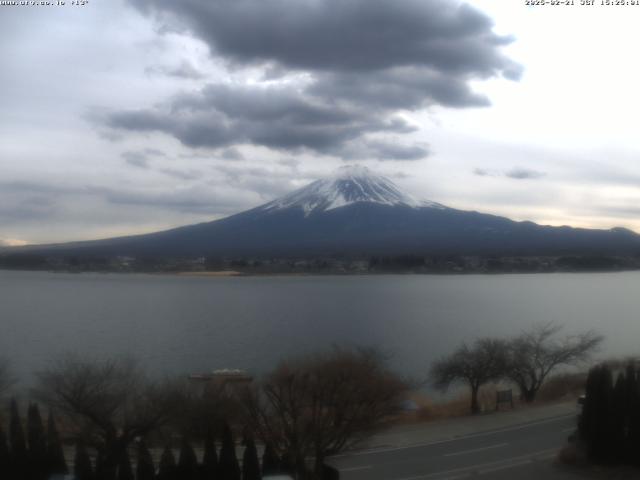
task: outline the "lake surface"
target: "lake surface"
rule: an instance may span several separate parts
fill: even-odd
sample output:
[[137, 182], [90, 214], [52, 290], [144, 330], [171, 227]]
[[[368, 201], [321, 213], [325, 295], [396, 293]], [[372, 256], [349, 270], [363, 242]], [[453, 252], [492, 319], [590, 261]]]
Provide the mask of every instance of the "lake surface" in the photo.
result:
[[601, 356], [640, 353], [640, 273], [501, 275], [417, 275], [237, 277], [209, 278], [128, 274], [66, 274], [0, 271], [0, 356], [10, 357], [14, 372], [27, 381], [31, 373], [46, 367], [55, 356], [70, 351], [95, 355], [134, 355], [151, 371], [158, 373], [185, 374], [223, 368], [242, 368], [259, 373], [271, 368], [282, 358], [335, 345], [378, 346], [393, 354], [392, 368], [423, 379], [432, 360], [453, 350], [462, 341], [485, 335], [513, 335], [538, 322], [553, 320], [565, 325], [568, 332], [594, 328], [607, 337]]

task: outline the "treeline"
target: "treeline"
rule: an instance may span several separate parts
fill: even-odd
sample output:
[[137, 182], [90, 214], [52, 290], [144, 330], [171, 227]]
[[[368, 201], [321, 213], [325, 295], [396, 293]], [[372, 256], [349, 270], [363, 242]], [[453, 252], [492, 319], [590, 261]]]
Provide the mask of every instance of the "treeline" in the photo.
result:
[[[230, 427], [226, 424], [222, 432], [221, 444], [218, 450], [212, 434], [208, 435], [202, 446], [202, 456], [199, 460], [192, 443], [184, 437], [181, 442], [178, 455], [167, 445], [163, 449], [158, 462], [154, 462], [153, 455], [144, 440], [139, 440], [133, 448], [134, 453], [124, 452], [115, 468], [107, 470], [99, 452], [93, 463], [86, 447], [81, 443], [76, 444], [73, 473], [77, 480], [251, 480], [258, 480], [271, 475], [295, 475], [286, 458], [279, 458], [270, 445], [265, 446], [261, 460], [253, 437], [246, 437], [243, 441], [244, 448], [241, 463], [236, 455], [236, 447]], [[327, 479], [335, 478], [328, 473]]]
[[[254, 480], [273, 473], [287, 473], [299, 480], [320, 480], [337, 478], [334, 471], [325, 465], [326, 458], [351, 448], [385, 426], [389, 419], [401, 411], [409, 384], [385, 367], [385, 357], [374, 349], [337, 349], [284, 361], [261, 379], [216, 377], [205, 379], [172, 378], [150, 379], [135, 361], [128, 359], [89, 359], [71, 354], [50, 362], [48, 368], [38, 373], [29, 397], [55, 412], [60, 419], [62, 438], [70, 450], [75, 445], [75, 457], [70, 469], [78, 480]], [[9, 440], [0, 441], [0, 478], [11, 480], [42, 480], [51, 474], [67, 472], [59, 436], [51, 416], [46, 434], [36, 405], [30, 406], [25, 424], [20, 419], [17, 404], [12, 402], [8, 425], [0, 430], [9, 432]], [[0, 396], [11, 389], [8, 368], [0, 361]], [[173, 450], [179, 443], [179, 454]]]
[[[190, 441], [182, 437], [177, 459], [171, 446], [165, 446], [156, 465], [153, 456], [144, 439], [138, 439], [133, 447], [125, 448], [116, 465], [110, 468], [104, 458], [105, 452], [100, 450], [94, 456], [90, 453], [92, 449], [83, 441], [76, 441], [73, 462], [69, 468], [55, 420], [50, 412], [45, 430], [38, 404], [29, 404], [26, 423], [20, 418], [17, 402], [11, 401], [8, 439], [0, 423], [0, 478], [8, 480], [47, 480], [53, 476], [73, 473], [76, 480], [260, 480], [264, 476], [282, 474], [295, 474], [286, 457], [281, 459], [269, 444], [264, 447], [261, 461], [253, 437], [245, 433], [242, 462], [236, 457], [236, 447], [230, 427], [225, 424], [222, 430], [220, 447], [218, 451], [212, 433], [208, 434], [202, 446], [202, 457], [200, 462]], [[333, 479], [331, 469], [327, 468], [325, 478]]]
[[630, 364], [616, 375], [608, 365], [604, 364], [591, 369], [587, 379], [583, 409], [578, 422], [578, 435], [579, 441], [589, 460], [596, 463], [613, 464], [620, 463], [640, 465], [640, 373], [634, 364]]
[[603, 337], [595, 332], [591, 331], [560, 337], [561, 326], [550, 322], [538, 325], [512, 338], [500, 338], [490, 337], [480, 338], [471, 344], [463, 343], [452, 353], [441, 358], [432, 365], [430, 372], [431, 383], [435, 388], [445, 391], [451, 384], [462, 383], [469, 387], [471, 395], [470, 411], [473, 415], [481, 412], [478, 395], [481, 387], [490, 382], [509, 382], [517, 387], [522, 401], [529, 403], [534, 401], [538, 393], [551, 373], [562, 366], [575, 366], [589, 359], [603, 341]]
[[367, 256], [365, 252], [358, 255], [330, 254], [326, 256], [284, 257], [218, 257], [210, 256], [188, 257], [144, 256], [139, 257], [94, 255], [45, 255], [25, 253], [0, 253], [0, 268], [7, 269], [67, 271], [72, 272], [99, 271], [104, 272], [169, 272], [235, 270], [250, 274], [293, 273], [411, 273], [545, 273], [563, 271], [615, 271], [640, 269], [640, 256], [582, 255], [562, 256], [500, 255], [447, 255], [443, 254], [427, 255], [412, 254]]

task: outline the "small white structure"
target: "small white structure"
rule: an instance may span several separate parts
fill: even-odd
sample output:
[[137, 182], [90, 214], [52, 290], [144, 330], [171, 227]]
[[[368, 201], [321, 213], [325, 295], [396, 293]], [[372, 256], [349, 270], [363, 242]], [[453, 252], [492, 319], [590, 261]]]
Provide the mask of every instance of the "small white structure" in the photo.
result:
[[204, 381], [215, 381], [223, 383], [230, 382], [251, 382], [254, 378], [244, 370], [238, 369], [218, 369], [210, 373], [194, 374], [189, 375], [189, 380]]

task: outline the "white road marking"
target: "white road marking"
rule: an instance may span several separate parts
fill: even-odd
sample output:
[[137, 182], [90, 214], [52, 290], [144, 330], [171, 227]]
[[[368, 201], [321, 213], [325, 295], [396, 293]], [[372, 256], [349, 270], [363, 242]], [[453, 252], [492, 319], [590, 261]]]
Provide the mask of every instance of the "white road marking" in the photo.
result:
[[504, 447], [508, 445], [508, 443], [500, 443], [502, 444], [498, 444], [472, 449], [461, 451], [442, 455], [445, 457], [450, 457], [463, 455], [491, 449], [494, 449]]
[[364, 470], [373, 468], [373, 466], [371, 465], [364, 465], [366, 466], [361, 466], [345, 468], [340, 470], [342, 472], [348, 472], [353, 471]]
[[398, 478], [393, 480], [426, 480], [442, 476], [442, 480], [450, 480], [464, 476], [475, 472], [480, 473], [484, 470], [484, 473], [523, 465], [535, 459], [545, 459], [553, 455], [558, 450], [554, 448], [540, 451], [529, 454], [491, 462], [463, 467], [416, 476]]
[[534, 426], [561, 421], [575, 415], [573, 413], [551, 418], [510, 427], [506, 427], [501, 429], [449, 438], [441, 440], [429, 442], [413, 444], [399, 447], [375, 448], [354, 452], [335, 455], [329, 458], [352, 457], [366, 455], [390, 452], [412, 449], [452, 442], [485, 436], [488, 436], [500, 433], [525, 429]]

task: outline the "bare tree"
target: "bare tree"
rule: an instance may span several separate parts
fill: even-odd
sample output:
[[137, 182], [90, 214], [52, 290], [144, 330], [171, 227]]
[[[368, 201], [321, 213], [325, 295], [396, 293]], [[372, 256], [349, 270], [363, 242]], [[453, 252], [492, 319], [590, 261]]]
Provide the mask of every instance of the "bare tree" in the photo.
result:
[[223, 381], [196, 381], [184, 378], [173, 380], [171, 384], [174, 391], [173, 398], [181, 406], [174, 413], [166, 428], [168, 435], [178, 432], [194, 441], [204, 441], [210, 432], [219, 432], [225, 422], [236, 423], [242, 419], [242, 408], [234, 394], [234, 388]]
[[505, 375], [507, 359], [507, 344], [504, 340], [489, 338], [477, 339], [471, 346], [464, 343], [452, 354], [439, 360], [433, 364], [430, 373], [430, 378], [433, 385], [438, 389], [445, 391], [454, 383], [462, 382], [467, 383], [471, 390], [471, 413], [476, 414], [480, 412], [480, 408], [478, 400], [478, 394], [480, 387], [488, 382], [498, 380]]
[[39, 383], [34, 394], [56, 411], [66, 416], [70, 423], [75, 426], [78, 435], [91, 444], [100, 452], [104, 471], [99, 473], [108, 479], [113, 478], [116, 469], [131, 442], [138, 437], [143, 437], [167, 422], [176, 404], [171, 397], [172, 391], [147, 380], [134, 361], [129, 360], [103, 361], [82, 359], [76, 356], [66, 356], [56, 362], [48, 369], [38, 374]]
[[9, 391], [9, 390], [13, 385], [15, 381], [10, 369], [9, 362], [6, 358], [0, 357], [0, 398]]
[[553, 322], [538, 325], [511, 340], [509, 346], [508, 376], [519, 388], [522, 400], [529, 402], [534, 401], [539, 390], [550, 373], [559, 366], [575, 365], [585, 361], [597, 350], [604, 338], [591, 330], [577, 335], [570, 335], [557, 339], [557, 335], [563, 328]]
[[243, 400], [249, 425], [263, 441], [289, 457], [297, 474], [304, 474], [306, 459], [315, 459], [314, 472], [320, 474], [326, 456], [338, 453], [360, 442], [382, 426], [389, 416], [398, 412], [408, 384], [386, 368], [383, 357], [377, 351], [335, 349], [330, 352], [283, 363], [260, 384], [244, 391]]

